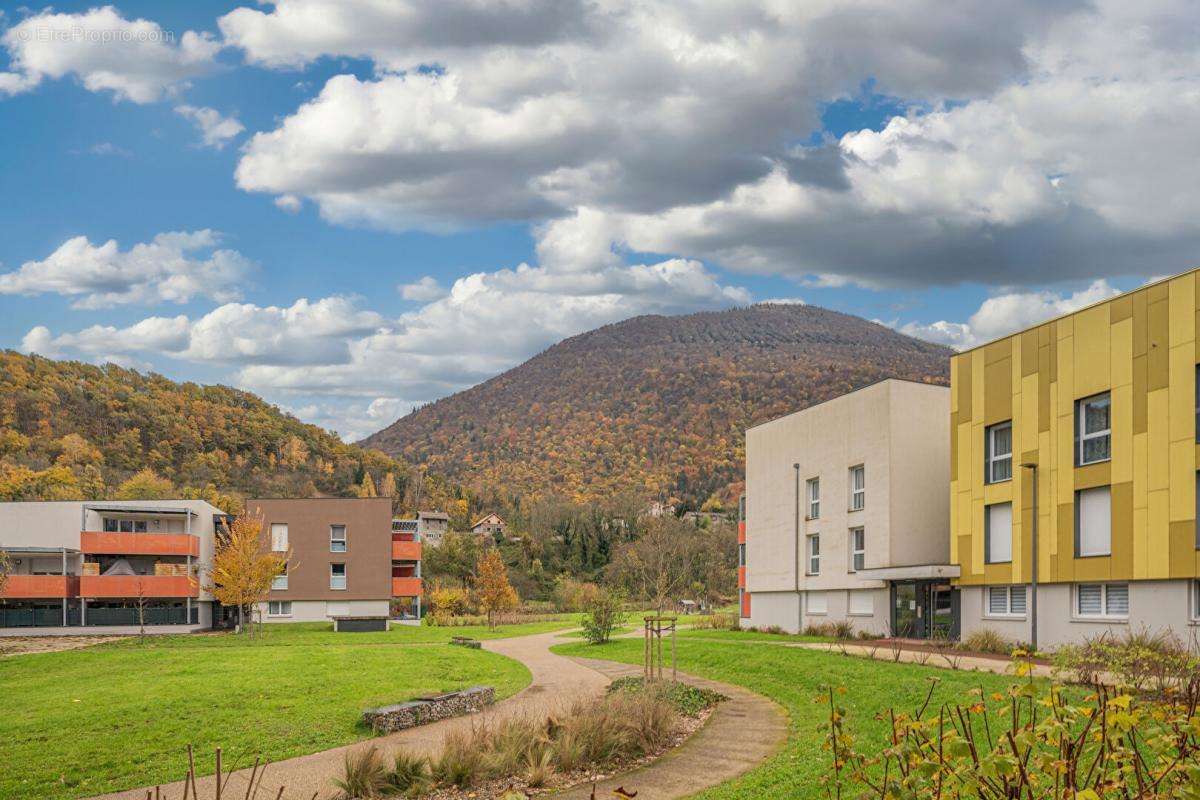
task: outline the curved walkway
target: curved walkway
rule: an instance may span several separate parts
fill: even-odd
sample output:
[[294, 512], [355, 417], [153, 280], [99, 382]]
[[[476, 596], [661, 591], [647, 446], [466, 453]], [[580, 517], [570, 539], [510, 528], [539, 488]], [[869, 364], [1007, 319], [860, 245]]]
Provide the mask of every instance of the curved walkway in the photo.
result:
[[[522, 662], [533, 677], [528, 687], [479, 714], [454, 718], [333, 749], [272, 763], [267, 769], [257, 796], [274, 799], [281, 786], [286, 788], [284, 797], [301, 800], [331, 795], [331, 778], [340, 775], [346, 752], [377, 746], [388, 756], [398, 750], [425, 755], [435, 755], [449, 732], [468, 728], [481, 720], [495, 720], [513, 716], [542, 716], [568, 707], [575, 702], [601, 694], [614, 677], [641, 673], [638, 667], [606, 661], [567, 658], [550, 652], [550, 646], [561, 642], [559, 632], [485, 641], [482, 647]], [[787, 735], [786, 715], [775, 703], [739, 687], [680, 675], [685, 681], [717, 690], [731, 699], [718, 706], [706, 725], [679, 748], [647, 766], [597, 785], [604, 791], [621, 784], [638, 789], [641, 797], [663, 800], [689, 795], [750, 770], [781, 748]], [[234, 772], [225, 786], [224, 797], [244, 798], [251, 772], [250, 768]], [[94, 800], [146, 800], [145, 788], [97, 796]], [[215, 777], [196, 778], [201, 798], [214, 797]], [[183, 782], [163, 786], [163, 800], [177, 800], [183, 796]], [[555, 796], [569, 799], [590, 797], [591, 786], [569, 790]]]

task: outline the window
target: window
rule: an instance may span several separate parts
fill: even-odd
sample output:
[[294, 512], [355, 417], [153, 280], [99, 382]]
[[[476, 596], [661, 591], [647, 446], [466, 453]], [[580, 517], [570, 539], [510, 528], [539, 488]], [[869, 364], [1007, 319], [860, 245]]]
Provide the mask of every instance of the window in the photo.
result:
[[1197, 365], [1195, 372], [1195, 416], [1196, 424], [1195, 441], [1200, 443], [1200, 365]]
[[271, 590], [284, 590], [288, 589], [288, 566], [285, 562], [283, 571], [272, 579]]
[[1009, 502], [992, 504], [985, 507], [985, 547], [986, 563], [1008, 563], [1012, 561], [1012, 504]]
[[820, 516], [820, 490], [818, 477], [807, 480], [808, 519], [818, 519]]
[[271, 548], [273, 552], [286, 552], [288, 549], [288, 525], [285, 523], [272, 523], [270, 527], [271, 539]]
[[746, 566], [746, 547], [745, 543], [743, 543], [738, 545], [738, 556], [739, 558], [738, 562], [739, 566]]
[[1076, 557], [1106, 556], [1111, 554], [1111, 504], [1110, 487], [1105, 486], [1077, 491], [1075, 508], [1076, 518], [1076, 542]]
[[292, 605], [291, 601], [269, 601], [268, 606], [268, 617], [290, 617], [292, 614]]
[[850, 468], [850, 485], [851, 489], [850, 504], [850, 511], [862, 510], [865, 506], [865, 467], [862, 465]]
[[1076, 611], [1078, 617], [1109, 618], [1124, 618], [1128, 616], [1129, 607], [1128, 584], [1079, 584], [1076, 589]]
[[347, 552], [346, 525], [331, 525], [330, 530], [330, 552]]
[[987, 428], [985, 432], [985, 483], [995, 483], [1010, 480], [1012, 476], [1012, 424], [1010, 420]]
[[103, 523], [103, 528], [104, 532], [140, 533], [148, 532], [147, 521], [143, 520], [134, 520], [110, 518], [104, 518]]
[[850, 530], [850, 547], [851, 559], [850, 570], [856, 572], [865, 568], [865, 528], [855, 528]]
[[1026, 613], [1026, 586], [994, 586], [988, 588], [987, 605], [987, 616], [1023, 617]]
[[1076, 402], [1076, 439], [1077, 443], [1076, 464], [1078, 466], [1110, 460], [1110, 435], [1111, 431], [1110, 398], [1109, 393], [1093, 396]]
[[873, 592], [870, 590], [853, 590], [849, 592], [848, 611], [849, 615], [857, 615], [868, 616], [873, 615], [874, 611], [873, 606]]
[[808, 575], [818, 575], [820, 572], [820, 539], [819, 535], [811, 535], [807, 537], [808, 569]]
[[828, 610], [827, 600], [827, 596], [825, 592], [806, 592], [808, 611], [809, 614], [826, 614]]
[[347, 587], [347, 575], [346, 564], [342, 563], [335, 563], [330, 565], [331, 569], [330, 576], [330, 589], [335, 590], [345, 590]]

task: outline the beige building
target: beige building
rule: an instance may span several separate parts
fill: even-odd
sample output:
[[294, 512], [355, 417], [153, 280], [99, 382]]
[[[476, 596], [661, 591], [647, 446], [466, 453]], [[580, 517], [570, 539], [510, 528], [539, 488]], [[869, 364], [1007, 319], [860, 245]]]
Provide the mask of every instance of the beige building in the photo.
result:
[[824, 622], [850, 620], [859, 631], [910, 636], [958, 635], [958, 597], [949, 580], [958, 575], [958, 567], [950, 565], [948, 484], [950, 391], [946, 387], [889, 379], [750, 429], [746, 433], [746, 477], [743, 626], [777, 626], [793, 632]]

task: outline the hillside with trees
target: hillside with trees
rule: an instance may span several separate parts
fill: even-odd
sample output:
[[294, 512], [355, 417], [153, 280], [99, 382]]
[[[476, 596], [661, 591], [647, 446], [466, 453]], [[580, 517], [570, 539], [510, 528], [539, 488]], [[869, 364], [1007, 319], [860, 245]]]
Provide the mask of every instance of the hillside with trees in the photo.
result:
[[635, 318], [567, 339], [513, 369], [472, 388], [420, 408], [362, 442], [464, 484], [472, 493], [515, 505], [518, 498], [554, 495], [583, 503], [625, 492], [686, 507], [729, 508], [741, 488], [744, 428], [829, 399], [887, 377], [947, 384], [950, 350], [856, 317], [811, 306], [764, 304], [721, 312]]
[[420, 475], [401, 462], [377, 452], [344, 443], [331, 433], [300, 421], [250, 393], [227, 387], [174, 382], [158, 374], [145, 374], [111, 365], [99, 366], [2, 351], [0, 355], [0, 500], [88, 499], [93, 498], [141, 499], [177, 496], [203, 497], [228, 510], [236, 510], [244, 496], [347, 496], [380, 494], [395, 497], [398, 510], [423, 493], [422, 502], [461, 506], [445, 482]]

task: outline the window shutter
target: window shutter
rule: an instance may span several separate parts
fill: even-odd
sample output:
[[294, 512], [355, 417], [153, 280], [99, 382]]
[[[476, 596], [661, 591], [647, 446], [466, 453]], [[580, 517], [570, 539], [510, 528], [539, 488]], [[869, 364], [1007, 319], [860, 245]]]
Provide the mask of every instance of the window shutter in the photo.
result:
[[1006, 587], [990, 587], [989, 592], [989, 613], [995, 615], [1007, 614], [1007, 608]]
[[827, 613], [827, 595], [823, 592], [807, 592], [808, 608], [809, 614], [822, 614]]
[[1128, 586], [1124, 584], [1111, 584], [1107, 586], [1106, 597], [1106, 607], [1105, 614], [1112, 616], [1127, 616], [1129, 608]]
[[1015, 586], [1010, 587], [1011, 607], [1011, 613], [1017, 615], [1021, 615], [1025, 614], [1027, 609], [1026, 600], [1026, 587], [1022, 586]]
[[873, 614], [873, 598], [871, 591], [860, 590], [850, 592], [849, 605], [849, 610], [851, 614]]
[[999, 563], [1012, 562], [1012, 503], [999, 503], [987, 506], [988, 522], [988, 563]]
[[1102, 586], [1098, 584], [1082, 584], [1077, 587], [1078, 614], [1085, 616], [1097, 616], [1102, 614]]
[[1079, 535], [1079, 556], [1107, 555], [1111, 553], [1111, 503], [1110, 488], [1106, 486], [1077, 492]]

